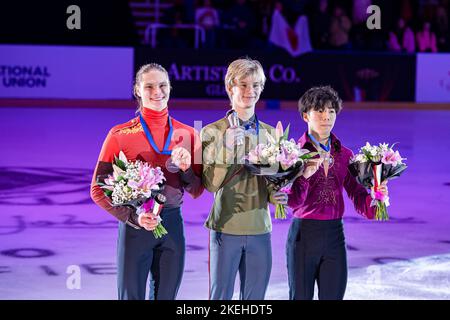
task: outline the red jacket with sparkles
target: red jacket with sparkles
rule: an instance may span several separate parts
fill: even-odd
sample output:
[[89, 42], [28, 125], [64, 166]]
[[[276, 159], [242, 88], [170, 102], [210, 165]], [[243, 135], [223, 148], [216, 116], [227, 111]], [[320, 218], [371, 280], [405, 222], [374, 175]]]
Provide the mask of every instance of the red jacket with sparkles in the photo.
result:
[[[112, 164], [114, 156], [118, 156], [122, 150], [129, 161], [141, 160], [149, 163], [153, 166], [160, 166], [164, 173], [166, 179], [166, 183], [163, 193], [167, 199], [164, 207], [181, 207], [184, 189], [195, 198], [201, 194], [204, 188], [201, 182], [201, 144], [198, 133], [191, 127], [172, 118], [173, 132], [169, 147], [169, 151], [180, 145], [191, 152], [191, 166], [187, 171], [169, 172], [165, 166], [170, 159], [170, 155], [158, 154], [150, 144], [141, 125], [139, 116], [125, 123], [115, 126], [109, 132], [103, 144], [91, 184], [91, 197], [95, 203], [123, 222], [127, 221], [134, 209], [127, 207], [113, 207], [110, 199], [104, 193], [97, 183], [98, 176], [102, 176], [112, 173]], [[168, 113], [167, 108], [160, 112], [149, 109], [143, 108], [142, 115], [158, 148], [162, 151], [169, 132]]]

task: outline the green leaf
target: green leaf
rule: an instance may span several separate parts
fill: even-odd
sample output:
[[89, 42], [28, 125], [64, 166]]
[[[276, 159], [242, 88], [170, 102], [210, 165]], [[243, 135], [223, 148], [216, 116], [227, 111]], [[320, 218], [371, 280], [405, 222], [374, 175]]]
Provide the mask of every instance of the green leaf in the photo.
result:
[[117, 158], [114, 160], [116, 161], [116, 165], [121, 169], [125, 171], [126, 171], [126, 167], [125, 163], [121, 160]]
[[106, 190], [105, 188], [104, 192], [106, 196], [111, 197], [113, 193], [114, 192], [110, 190]]
[[319, 153], [317, 152], [311, 152], [306, 154], [305, 154], [301, 156], [300, 155], [300, 159], [305, 160], [307, 160], [311, 158], [316, 156]]
[[285, 132], [283, 133], [282, 140], [288, 140], [290, 126], [290, 122], [286, 128]]
[[367, 150], [362, 150], [365, 156], [371, 161], [372, 159], [370, 152], [366, 151]]

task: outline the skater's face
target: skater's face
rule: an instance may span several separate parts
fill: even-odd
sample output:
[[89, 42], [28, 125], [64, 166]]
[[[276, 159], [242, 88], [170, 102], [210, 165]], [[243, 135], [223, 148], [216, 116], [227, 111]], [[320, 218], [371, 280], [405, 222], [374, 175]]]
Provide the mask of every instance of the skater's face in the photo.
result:
[[170, 94], [170, 85], [168, 77], [165, 73], [155, 69], [143, 74], [140, 82], [137, 87], [137, 93], [141, 98], [141, 102], [143, 107], [152, 109], [158, 111], [164, 110], [167, 106]]
[[231, 88], [231, 97], [233, 109], [249, 109], [254, 108], [260, 97], [263, 87], [262, 81], [255, 75], [251, 75], [235, 81], [234, 85]]
[[331, 106], [331, 104], [326, 105], [328, 106], [318, 110], [311, 109], [307, 113], [303, 113], [303, 118], [305, 122], [307, 122], [309, 129], [323, 137], [329, 136], [334, 126], [336, 119], [336, 112]]

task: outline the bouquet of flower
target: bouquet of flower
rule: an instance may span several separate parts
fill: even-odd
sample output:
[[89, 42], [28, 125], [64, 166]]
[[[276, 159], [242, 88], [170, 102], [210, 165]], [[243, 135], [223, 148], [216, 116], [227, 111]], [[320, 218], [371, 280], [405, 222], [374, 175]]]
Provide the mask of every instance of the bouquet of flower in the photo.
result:
[[[255, 148], [249, 152], [245, 159], [245, 166], [250, 173], [263, 176], [274, 186], [276, 191], [290, 193], [290, 189], [292, 185], [292, 180], [301, 173], [307, 160], [315, 156], [318, 152], [311, 152], [307, 149], [303, 149], [292, 139], [288, 140], [289, 124], [284, 132], [281, 122], [278, 121], [275, 132], [275, 138], [266, 131], [266, 135], [268, 142], [265, 144], [258, 144]], [[275, 219], [286, 219], [286, 210], [284, 205], [276, 204]]]
[[398, 151], [394, 151], [393, 148], [395, 144], [390, 147], [387, 143], [380, 144], [377, 146], [372, 146], [367, 142], [365, 146], [360, 149], [360, 153], [354, 155], [350, 161], [349, 168], [350, 172], [360, 184], [369, 189], [373, 189], [372, 196], [373, 198], [371, 206], [377, 206], [375, 220], [388, 220], [387, 207], [390, 205], [389, 198], [384, 196], [382, 193], [377, 191], [378, 187], [383, 181], [393, 179], [400, 176], [407, 167], [402, 161], [407, 159], [401, 157]]
[[[106, 196], [110, 197], [114, 206], [131, 206], [136, 209], [137, 214], [151, 212], [156, 204], [154, 200], [155, 196], [162, 191], [165, 181], [164, 175], [160, 167], [153, 168], [148, 163], [138, 160], [134, 162], [128, 161], [124, 153], [120, 151], [118, 159], [115, 155], [113, 165], [113, 174], [108, 176], [104, 179], [104, 183], [98, 181]], [[159, 238], [168, 233], [161, 223], [161, 219], [158, 211], [158, 225], [153, 231], [155, 238]]]

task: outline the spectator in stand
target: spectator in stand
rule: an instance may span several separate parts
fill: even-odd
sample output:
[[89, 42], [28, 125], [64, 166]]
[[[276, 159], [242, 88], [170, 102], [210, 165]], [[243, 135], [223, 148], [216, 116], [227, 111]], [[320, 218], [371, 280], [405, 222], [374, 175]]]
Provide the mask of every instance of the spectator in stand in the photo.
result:
[[312, 44], [314, 49], [323, 50], [328, 48], [329, 44], [329, 35], [331, 23], [329, 11], [329, 4], [328, 0], [321, 0], [317, 3], [318, 5], [314, 10], [312, 14], [310, 28], [311, 26], [311, 36]]
[[254, 2], [254, 9], [256, 21], [255, 36], [254, 41], [257, 48], [263, 49], [267, 49], [267, 40], [270, 35], [272, 14], [275, 6], [277, 2], [276, 0], [259, 0]]
[[407, 24], [411, 24], [415, 17], [418, 13], [418, 2], [415, 0], [400, 0], [400, 1], [397, 5], [395, 12], [396, 16], [403, 19]]
[[336, 6], [333, 11], [333, 15], [331, 19], [330, 34], [329, 45], [334, 49], [350, 49], [351, 45], [349, 39], [349, 33], [352, 26], [352, 22], [342, 7]]
[[229, 33], [230, 38], [228, 42], [230, 48], [247, 48], [251, 47], [252, 41], [254, 35], [256, 24], [256, 18], [252, 10], [248, 4], [246, 0], [236, 0], [235, 4], [228, 10], [227, 14], [228, 26], [230, 29], [230, 35]]
[[435, 33], [431, 30], [431, 26], [430, 22], [426, 21], [422, 24], [422, 26], [421, 30], [417, 33], [416, 38], [419, 52], [437, 52], [437, 44], [436, 37]]
[[398, 21], [396, 30], [389, 33], [388, 48], [390, 51], [399, 52], [404, 52], [411, 53], [415, 52], [415, 40], [414, 33], [409, 26], [407, 26], [404, 20], [401, 17]]
[[176, 25], [188, 24], [189, 22], [188, 12], [187, 8], [185, 4], [182, 0], [175, 0], [172, 7], [168, 8], [163, 17], [162, 23], [172, 27], [168, 29], [162, 29], [158, 31], [159, 35], [158, 40], [160, 39], [162, 46], [168, 48], [185, 48], [193, 46], [193, 40], [192, 30], [180, 29]]
[[353, 0], [352, 9], [352, 16], [353, 24], [356, 25], [366, 24], [366, 21], [368, 16], [366, 12], [368, 7], [372, 4], [372, 0]]
[[306, 13], [306, 6], [309, 1], [310, 0], [280, 0], [276, 2], [280, 2], [284, 9], [283, 14], [285, 17], [289, 25], [294, 26], [299, 16], [307, 14]]
[[197, 8], [195, 12], [195, 16], [196, 24], [204, 28], [205, 32], [205, 38], [204, 48], [214, 48], [216, 44], [216, 28], [219, 27], [219, 15], [217, 10], [213, 6], [210, 0], [202, 0], [202, 5]]
[[438, 51], [449, 51], [449, 26], [448, 22], [449, 2], [448, 0], [443, 0], [437, 9], [436, 16], [436, 32], [438, 47]]
[[360, 50], [364, 50], [369, 49], [371, 40], [371, 36], [374, 30], [368, 30], [366, 23], [368, 16], [366, 12], [368, 7], [372, 4], [372, 0], [353, 0], [352, 7], [352, 26], [350, 34], [350, 37], [352, 45], [352, 49]]
[[419, 0], [419, 16], [426, 21], [434, 21], [436, 14], [437, 9], [439, 4], [439, 0]]

